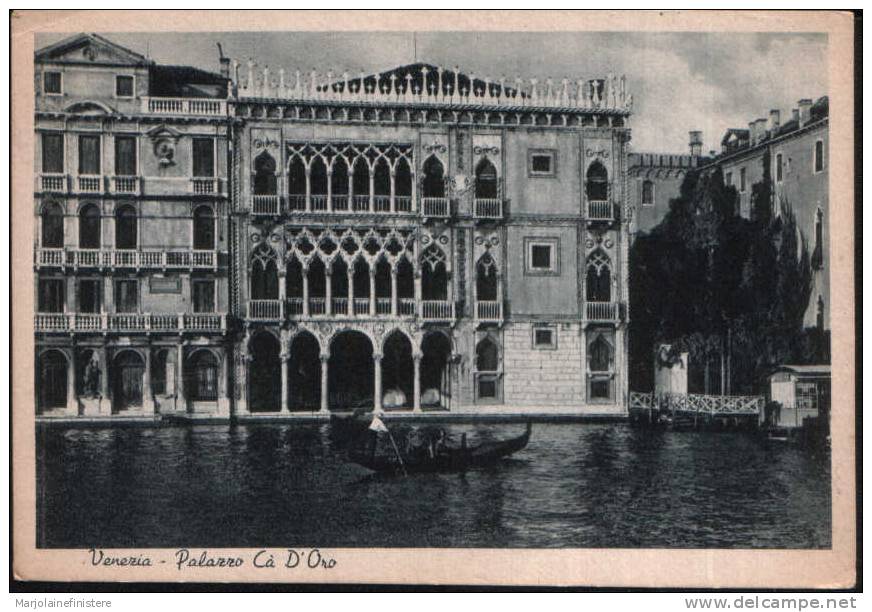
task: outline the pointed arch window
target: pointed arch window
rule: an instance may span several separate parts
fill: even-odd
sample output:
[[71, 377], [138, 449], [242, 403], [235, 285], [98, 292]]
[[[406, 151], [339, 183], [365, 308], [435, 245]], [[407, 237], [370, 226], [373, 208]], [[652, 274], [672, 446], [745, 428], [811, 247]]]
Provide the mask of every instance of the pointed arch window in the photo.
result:
[[603, 201], [608, 200], [609, 192], [608, 173], [606, 167], [598, 160], [592, 163], [588, 168], [586, 176], [586, 194], [589, 201]]
[[64, 245], [64, 216], [63, 211], [58, 203], [49, 203], [43, 209], [41, 216], [42, 227], [41, 228], [41, 243], [44, 248], [62, 248]]
[[498, 301], [498, 293], [497, 272], [496, 263], [490, 253], [484, 253], [477, 262], [476, 269], [476, 297], [477, 301]]
[[586, 271], [586, 299], [590, 302], [611, 302], [611, 284], [610, 261], [607, 255], [598, 249], [588, 259]]
[[444, 168], [440, 160], [436, 157], [432, 155], [425, 160], [423, 167], [423, 171], [424, 175], [422, 183], [423, 197], [428, 198], [440, 198], [445, 197], [445, 191]]
[[421, 254], [422, 299], [429, 300], [443, 301], [448, 299], [448, 278], [445, 253], [440, 248], [432, 244]]
[[278, 299], [278, 279], [275, 253], [267, 247], [265, 247], [256, 251], [252, 258], [251, 271], [251, 299], [257, 300], [272, 299]]
[[254, 195], [274, 195], [277, 193], [276, 174], [276, 163], [274, 158], [267, 151], [263, 151], [255, 159]]
[[486, 156], [477, 165], [475, 171], [475, 199], [494, 199], [498, 198], [498, 177], [496, 168], [492, 162]]

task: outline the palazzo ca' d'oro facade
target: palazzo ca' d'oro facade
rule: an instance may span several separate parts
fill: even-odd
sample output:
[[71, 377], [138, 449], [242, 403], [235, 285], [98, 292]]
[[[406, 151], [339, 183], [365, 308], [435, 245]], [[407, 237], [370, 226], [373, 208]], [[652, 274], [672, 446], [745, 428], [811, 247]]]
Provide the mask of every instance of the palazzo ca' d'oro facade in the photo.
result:
[[[38, 382], [57, 378], [50, 402], [37, 400], [41, 414], [173, 414], [247, 417], [369, 408], [392, 411], [621, 413], [627, 409], [627, 164], [631, 101], [622, 79], [492, 80], [420, 63], [370, 75], [291, 73], [221, 59], [221, 75], [144, 63], [129, 118], [116, 98], [104, 101], [109, 119], [90, 111], [85, 119], [68, 98], [52, 108], [51, 127], [37, 97], [37, 132], [62, 131], [66, 148], [60, 171], [38, 152], [36, 270], [38, 282], [53, 275], [66, 283], [63, 303], [40, 302], [36, 316]], [[78, 122], [89, 123], [104, 142], [101, 194], [84, 194]], [[134, 193], [117, 194], [117, 135], [123, 124], [138, 140]], [[84, 199], [100, 201], [102, 226], [98, 256], [80, 244]], [[87, 273], [103, 278], [99, 312], [85, 312], [78, 292], [69, 286]], [[118, 246], [119, 204], [137, 206], [138, 238], [130, 253]], [[208, 134], [214, 140], [211, 192], [202, 189], [203, 146], [194, 143]], [[50, 204], [62, 205], [64, 233], [60, 243], [44, 230]], [[139, 282], [136, 312], [127, 312], [126, 289], [112, 284], [130, 276]], [[115, 67], [90, 65], [86, 52], [75, 70], [111, 73]], [[203, 237], [203, 205], [213, 214], [211, 242]], [[64, 194], [45, 189], [55, 174], [63, 174]], [[173, 146], [172, 165], [161, 166], [162, 142]], [[201, 281], [213, 282], [215, 300], [205, 305]], [[152, 297], [153, 289], [174, 283], [179, 293]], [[50, 62], [36, 64], [42, 74], [58, 62], [56, 44]], [[86, 36], [91, 47], [105, 40]]]

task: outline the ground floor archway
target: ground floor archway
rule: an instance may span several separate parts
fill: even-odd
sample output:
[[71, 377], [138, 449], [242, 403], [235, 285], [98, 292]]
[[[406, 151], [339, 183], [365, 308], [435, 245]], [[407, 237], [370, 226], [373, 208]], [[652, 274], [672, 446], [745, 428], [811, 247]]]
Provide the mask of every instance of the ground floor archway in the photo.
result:
[[300, 332], [292, 341], [290, 347], [289, 380], [289, 404], [288, 409], [292, 411], [319, 411], [321, 398], [321, 372], [320, 347], [315, 337], [310, 332]]
[[345, 331], [338, 334], [331, 343], [328, 373], [328, 407], [332, 410], [352, 410], [357, 407], [372, 408], [374, 404], [374, 368], [372, 343], [366, 335], [357, 331]]
[[68, 388], [68, 363], [67, 358], [60, 350], [50, 350], [43, 353], [39, 359], [37, 385], [38, 406], [40, 411], [53, 410], [66, 407]]
[[281, 407], [281, 368], [279, 339], [267, 332], [260, 332], [250, 340], [249, 351], [251, 359], [249, 365], [249, 411], [254, 412], [278, 412]]
[[438, 331], [431, 331], [425, 335], [422, 344], [421, 381], [421, 404], [423, 408], [432, 408], [436, 407], [448, 409], [450, 407], [451, 391], [450, 361], [452, 352], [450, 339], [443, 333]]
[[143, 403], [144, 390], [143, 386], [145, 370], [145, 362], [141, 354], [132, 350], [125, 350], [116, 355], [114, 361], [112, 404], [112, 410], [116, 413], [121, 411], [141, 408]]
[[382, 366], [382, 385], [383, 407], [387, 409], [391, 408], [412, 407], [414, 400], [414, 369], [412, 344], [406, 335], [399, 331], [394, 331], [384, 342]]

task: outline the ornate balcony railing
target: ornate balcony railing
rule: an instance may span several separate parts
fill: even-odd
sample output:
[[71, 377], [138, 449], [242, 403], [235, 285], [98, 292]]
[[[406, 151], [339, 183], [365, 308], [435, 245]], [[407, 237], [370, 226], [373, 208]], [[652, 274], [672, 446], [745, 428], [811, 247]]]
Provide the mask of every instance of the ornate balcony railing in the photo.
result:
[[398, 303], [398, 314], [401, 316], [414, 316], [416, 313], [416, 302], [414, 298], [399, 298]]
[[137, 176], [113, 176], [111, 178], [112, 192], [118, 194], [138, 194], [140, 191], [140, 178]]
[[502, 301], [476, 301], [476, 320], [483, 322], [502, 322]]
[[610, 75], [606, 78], [569, 80], [565, 78], [555, 83], [552, 79], [504, 79], [477, 78], [471, 73], [464, 89], [460, 87], [458, 66], [449, 72], [440, 67], [433, 69], [422, 67], [416, 75], [408, 74], [403, 78], [392, 75], [390, 81], [370, 86], [363, 72], [356, 76], [340, 70], [320, 75], [316, 70], [304, 75], [300, 70], [286, 73], [283, 68], [276, 71], [261, 67], [250, 61], [242, 68], [238, 62], [234, 62], [231, 78], [239, 99], [258, 98], [272, 98], [329, 103], [398, 104], [436, 106], [474, 106], [510, 109], [523, 108], [605, 110], [627, 113], [632, 107], [632, 97], [626, 91], [625, 77]]
[[68, 190], [68, 176], [65, 174], [42, 173], [40, 176], [39, 186], [43, 192], [60, 193], [66, 193]]
[[283, 319], [282, 302], [278, 299], [254, 299], [248, 301], [248, 318], [251, 320], [275, 321]]
[[390, 315], [392, 310], [391, 299], [390, 297], [385, 298], [383, 297], [376, 297], [376, 315]]
[[103, 177], [100, 175], [77, 175], [77, 191], [85, 193], [103, 193]]
[[370, 209], [370, 195], [354, 195], [352, 199], [353, 209], [354, 212], [368, 212]]
[[355, 316], [364, 315], [370, 314], [370, 301], [368, 297], [366, 298], [354, 298], [353, 305], [353, 311]]
[[146, 97], [142, 100], [142, 112], [150, 114], [175, 115], [226, 116], [226, 104], [224, 100], [194, 98], [178, 98]]
[[590, 301], [585, 303], [585, 312], [587, 321], [602, 322], [614, 322], [618, 320], [619, 309], [617, 302], [594, 302]]
[[502, 219], [502, 200], [499, 198], [474, 198], [474, 218], [479, 219]]
[[328, 202], [328, 196], [325, 194], [311, 194], [310, 197], [310, 210], [314, 212], [321, 212], [329, 210], [327, 204]]
[[303, 298], [299, 297], [294, 297], [286, 299], [286, 308], [285, 312], [291, 316], [299, 316], [303, 314]]
[[344, 212], [349, 210], [349, 199], [348, 195], [342, 194], [338, 195], [334, 193], [331, 197], [332, 210], [339, 212]]
[[306, 211], [306, 198], [305, 194], [290, 194], [287, 201], [288, 202], [287, 207], [289, 211]]
[[374, 212], [391, 212], [390, 201], [390, 195], [373, 195], [373, 200]]
[[450, 217], [450, 212], [449, 199], [446, 197], [424, 197], [422, 200], [422, 208], [423, 216], [428, 217], [441, 218]]
[[348, 316], [348, 305], [349, 301], [347, 297], [333, 297], [331, 300], [332, 314], [335, 316]]
[[395, 211], [399, 213], [411, 213], [413, 210], [413, 202], [411, 196], [394, 196], [395, 206]]
[[206, 250], [176, 249], [172, 250], [144, 249], [94, 249], [68, 248], [58, 249], [37, 247], [34, 263], [39, 267], [107, 268], [162, 269], [217, 269], [218, 259], [216, 250]]
[[317, 316], [326, 314], [326, 297], [310, 297], [309, 300], [309, 314], [312, 316]]
[[446, 300], [426, 300], [421, 302], [421, 319], [425, 321], [452, 321], [454, 318], [454, 303]]
[[280, 199], [278, 195], [253, 195], [251, 198], [251, 213], [254, 215], [277, 216], [280, 214]]
[[47, 333], [62, 333], [157, 332], [222, 332], [226, 330], [226, 315], [215, 313], [176, 314], [152, 313], [37, 313], [34, 317], [34, 327], [36, 332]]
[[191, 192], [196, 195], [209, 195], [222, 193], [221, 185], [221, 179], [214, 177], [193, 177], [191, 180]]
[[595, 221], [610, 222], [615, 220], [615, 210], [610, 201], [606, 200], [587, 200], [587, 206], [586, 217], [588, 221]]

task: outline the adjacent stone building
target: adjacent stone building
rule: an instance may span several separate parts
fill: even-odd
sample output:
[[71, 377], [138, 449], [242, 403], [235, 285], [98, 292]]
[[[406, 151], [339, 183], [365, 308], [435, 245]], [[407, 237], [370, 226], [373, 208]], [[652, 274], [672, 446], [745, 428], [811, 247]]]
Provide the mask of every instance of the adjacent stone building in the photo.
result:
[[622, 79], [495, 81], [420, 63], [370, 75], [287, 73], [221, 60], [221, 75], [186, 67], [162, 66], [96, 35], [80, 35], [38, 51], [36, 58], [35, 248], [37, 413], [46, 416], [148, 416], [153, 414], [220, 418], [353, 409], [483, 411], [490, 409], [624, 413], [627, 399], [627, 257], [629, 244], [627, 158], [631, 102]]
[[780, 110], [771, 110], [768, 117], [749, 122], [748, 129], [731, 128], [727, 130], [721, 141], [720, 153], [713, 151], [706, 157], [700, 157], [702, 141], [700, 132], [690, 131], [690, 154], [663, 154], [629, 153], [629, 177], [636, 180], [637, 188], [629, 193], [634, 218], [631, 224], [631, 233], [649, 231], [660, 222], [669, 210], [669, 200], [678, 196], [681, 182], [688, 169], [697, 168], [704, 172], [719, 167], [723, 174], [725, 183], [734, 186], [738, 193], [737, 211], [746, 219], [752, 215], [752, 186], [764, 179], [764, 160], [768, 155], [769, 173], [772, 183], [772, 214], [780, 215], [783, 203], [790, 206], [811, 253], [814, 285], [812, 296], [805, 315], [805, 327], [816, 327], [828, 333], [830, 329], [829, 268], [828, 246], [829, 242], [828, 123], [828, 99], [825, 95], [814, 102], [810, 99], [800, 100], [787, 121], [782, 122]]
[[228, 283], [227, 78], [192, 68], [160, 65], [94, 34], [76, 36], [40, 50], [35, 56], [34, 265], [35, 282], [36, 406], [38, 414], [118, 417], [173, 413], [230, 416], [227, 337]]

